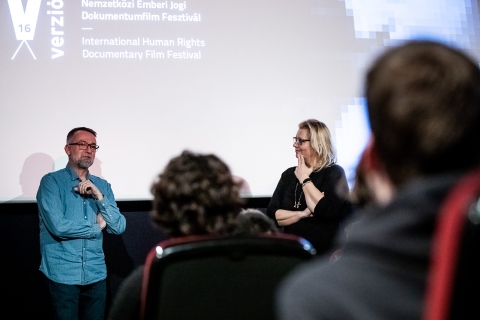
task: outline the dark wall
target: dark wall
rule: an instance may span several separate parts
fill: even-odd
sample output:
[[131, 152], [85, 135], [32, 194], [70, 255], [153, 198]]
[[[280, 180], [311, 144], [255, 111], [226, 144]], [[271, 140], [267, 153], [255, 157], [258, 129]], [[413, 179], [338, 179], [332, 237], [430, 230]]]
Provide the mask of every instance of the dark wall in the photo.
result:
[[1, 317], [7, 319], [6, 315], [15, 314], [19, 319], [34, 315], [41, 319], [45, 319], [48, 311], [47, 305], [48, 301], [43, 293], [44, 284], [40, 271], [38, 271], [40, 260], [38, 215], [13, 212], [3, 213], [0, 216], [0, 235], [2, 240], [1, 247], [1, 262], [2, 268], [0, 280], [0, 288], [2, 288], [3, 296], [0, 300], [2, 313]]
[[[49, 305], [45, 289], [45, 279], [40, 271], [39, 222], [36, 203], [0, 203], [1, 268], [0, 287], [3, 293], [0, 302], [1, 313], [0, 318], [35, 319], [49, 319]], [[138, 202], [119, 202], [118, 206], [128, 222], [126, 230], [121, 236], [112, 235], [104, 232], [104, 248], [108, 274], [107, 279], [108, 294], [107, 299], [107, 308], [109, 307], [116, 292], [122, 280], [137, 266], [143, 264], [145, 258], [150, 249], [166, 238], [165, 234], [151, 223], [149, 218], [150, 202], [146, 201]], [[265, 198], [247, 200], [246, 208], [263, 208], [267, 206], [269, 199]]]

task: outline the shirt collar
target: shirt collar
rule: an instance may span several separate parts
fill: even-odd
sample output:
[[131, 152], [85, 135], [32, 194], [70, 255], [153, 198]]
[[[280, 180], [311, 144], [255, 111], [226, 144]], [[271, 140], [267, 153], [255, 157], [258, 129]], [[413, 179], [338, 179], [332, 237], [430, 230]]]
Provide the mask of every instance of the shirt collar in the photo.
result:
[[[66, 169], [69, 174], [71, 178], [71, 180], [80, 180], [80, 179], [75, 171], [71, 166], [69, 162], [68, 164], [67, 162]], [[91, 176], [88, 170], [87, 173], [87, 180], [91, 180]]]

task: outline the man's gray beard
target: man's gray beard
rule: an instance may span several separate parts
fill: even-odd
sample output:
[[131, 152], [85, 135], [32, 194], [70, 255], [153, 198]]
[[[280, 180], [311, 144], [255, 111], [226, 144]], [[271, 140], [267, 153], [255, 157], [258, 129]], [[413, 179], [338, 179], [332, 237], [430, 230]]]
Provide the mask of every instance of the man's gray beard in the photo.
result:
[[94, 160], [92, 159], [79, 159], [77, 162], [78, 167], [84, 169], [88, 169], [93, 164]]

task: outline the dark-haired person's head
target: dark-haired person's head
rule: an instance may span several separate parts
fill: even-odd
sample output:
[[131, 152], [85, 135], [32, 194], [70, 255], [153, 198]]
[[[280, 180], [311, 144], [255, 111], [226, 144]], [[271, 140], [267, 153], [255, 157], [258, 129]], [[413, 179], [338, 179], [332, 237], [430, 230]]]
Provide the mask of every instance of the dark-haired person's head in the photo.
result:
[[227, 165], [215, 155], [206, 155], [196, 154], [185, 150], [181, 155], [172, 159], [165, 168], [151, 188], [153, 196], [153, 210], [151, 214], [152, 220], [172, 237], [208, 234], [223, 236], [231, 234], [237, 225], [237, 217], [243, 204], [239, 191], [240, 187], [239, 183], [235, 182]]
[[267, 235], [272, 235], [278, 233], [278, 229], [274, 221], [261, 211], [257, 209], [245, 209], [247, 210], [242, 210], [238, 217], [238, 225], [235, 231], [234, 230], [234, 235], [246, 236]]
[[444, 172], [469, 169], [479, 163], [480, 157], [480, 84], [480, 72], [476, 62], [460, 51], [442, 44], [428, 41], [412, 41], [387, 52], [377, 59], [367, 74], [366, 95], [375, 151], [391, 181], [397, 187], [414, 177], [429, 176]]
[[69, 132], [66, 139], [67, 143], [73, 142], [72, 141], [72, 139], [75, 133], [79, 131], [85, 131], [90, 133], [95, 137], [97, 137], [97, 133], [92, 129], [85, 127], [76, 127], [69, 131]]
[[73, 168], [81, 170], [85, 170], [92, 166], [95, 160], [96, 153], [99, 147], [96, 142], [97, 133], [92, 129], [85, 127], [76, 127], [69, 131], [67, 135], [66, 142], [64, 149], [69, 159], [69, 163]]

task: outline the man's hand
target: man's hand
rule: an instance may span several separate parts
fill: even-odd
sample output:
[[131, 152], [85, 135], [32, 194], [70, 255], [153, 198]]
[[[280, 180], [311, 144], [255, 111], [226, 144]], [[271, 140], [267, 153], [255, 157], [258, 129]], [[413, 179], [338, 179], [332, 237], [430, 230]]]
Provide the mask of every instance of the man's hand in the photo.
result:
[[91, 180], [86, 180], [79, 183], [78, 187], [75, 187], [74, 190], [81, 194], [84, 194], [93, 195], [96, 199], [101, 200], [103, 199], [103, 195], [99, 190], [93, 183]]
[[101, 214], [97, 214], [96, 221], [100, 226], [102, 230], [106, 227], [106, 222]]

